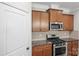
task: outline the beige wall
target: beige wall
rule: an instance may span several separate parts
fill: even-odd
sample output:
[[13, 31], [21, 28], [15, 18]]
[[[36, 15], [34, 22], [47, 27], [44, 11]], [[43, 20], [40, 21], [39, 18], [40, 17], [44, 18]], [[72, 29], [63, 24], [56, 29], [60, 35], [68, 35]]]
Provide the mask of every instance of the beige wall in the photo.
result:
[[50, 31], [48, 32], [32, 32], [32, 41], [42, 40], [46, 40], [46, 34], [55, 34], [55, 35], [60, 37], [61, 38], [69, 38], [69, 32], [67, 31]]
[[79, 39], [79, 31], [73, 31], [72, 33], [71, 31], [70, 38], [72, 38]]

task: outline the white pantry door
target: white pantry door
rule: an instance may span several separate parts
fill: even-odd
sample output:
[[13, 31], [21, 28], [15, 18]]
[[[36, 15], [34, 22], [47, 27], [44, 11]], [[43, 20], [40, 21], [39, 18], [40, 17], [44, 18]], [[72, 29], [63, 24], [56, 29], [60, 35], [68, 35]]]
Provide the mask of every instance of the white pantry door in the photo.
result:
[[6, 20], [7, 22], [6, 17], [6, 13], [4, 12], [4, 8], [5, 8], [1, 3], [0, 6], [0, 56], [6, 55]]
[[[22, 55], [31, 55], [31, 5], [30, 4], [32, 3], [29, 3], [28, 6], [29, 7], [29, 11], [27, 11], [27, 13], [25, 13], [21, 11], [6, 5], [6, 4], [3, 4], [4, 6], [3, 6], [4, 7], [4, 12], [5, 14], [4, 14], [4, 17], [6, 21], [6, 31], [5, 34], [6, 34], [6, 45], [5, 45], [6, 46], [6, 53], [7, 55], [13, 55], [14, 56], [15, 55], [15, 56], [18, 55], [18, 56], [22, 56]], [[17, 2], [17, 4], [20, 2]], [[30, 8], [29, 5], [30, 5]], [[27, 2], [26, 2], [27, 3]], [[22, 3], [23, 4], [23, 3]]]

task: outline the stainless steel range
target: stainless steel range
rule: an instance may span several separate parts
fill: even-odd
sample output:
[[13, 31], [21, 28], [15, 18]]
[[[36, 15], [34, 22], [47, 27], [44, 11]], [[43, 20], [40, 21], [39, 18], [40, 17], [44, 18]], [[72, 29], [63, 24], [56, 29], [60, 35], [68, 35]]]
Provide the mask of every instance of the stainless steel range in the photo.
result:
[[53, 46], [52, 51], [52, 55], [55, 56], [66, 56], [67, 54], [67, 42], [65, 42], [65, 41], [60, 39], [60, 38], [55, 35], [47, 35], [46, 38], [47, 36], [47, 41], [52, 42], [52, 48]]

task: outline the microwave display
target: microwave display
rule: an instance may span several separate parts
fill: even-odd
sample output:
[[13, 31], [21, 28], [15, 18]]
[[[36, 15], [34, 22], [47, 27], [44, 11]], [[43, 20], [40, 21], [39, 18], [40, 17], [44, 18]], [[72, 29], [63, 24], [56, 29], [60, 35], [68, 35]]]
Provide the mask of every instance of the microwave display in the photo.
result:
[[60, 29], [62, 27], [58, 24], [51, 24], [51, 29]]

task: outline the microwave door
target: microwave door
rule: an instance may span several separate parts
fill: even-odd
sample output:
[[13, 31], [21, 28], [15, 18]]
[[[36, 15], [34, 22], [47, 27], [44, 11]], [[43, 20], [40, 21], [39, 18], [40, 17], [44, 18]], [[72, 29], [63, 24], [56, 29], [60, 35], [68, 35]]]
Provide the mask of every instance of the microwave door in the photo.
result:
[[51, 24], [50, 29], [53, 30], [59, 30], [60, 29], [60, 25], [58, 24]]

